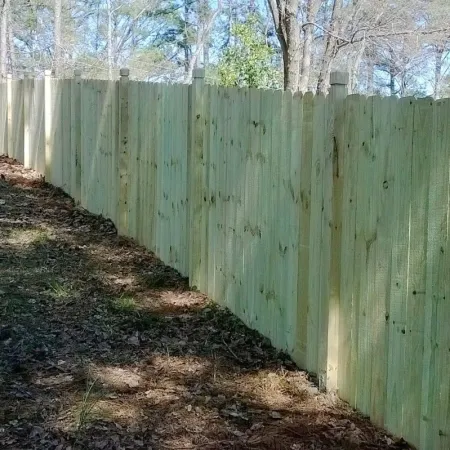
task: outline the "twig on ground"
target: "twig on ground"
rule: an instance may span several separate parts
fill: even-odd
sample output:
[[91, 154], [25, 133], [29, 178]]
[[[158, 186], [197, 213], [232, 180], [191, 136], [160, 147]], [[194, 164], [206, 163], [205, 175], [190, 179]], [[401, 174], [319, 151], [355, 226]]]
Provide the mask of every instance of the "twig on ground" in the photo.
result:
[[238, 357], [228, 345], [222, 337], [222, 341], [228, 350], [231, 354], [238, 362], [242, 363], [243, 361], [242, 359]]

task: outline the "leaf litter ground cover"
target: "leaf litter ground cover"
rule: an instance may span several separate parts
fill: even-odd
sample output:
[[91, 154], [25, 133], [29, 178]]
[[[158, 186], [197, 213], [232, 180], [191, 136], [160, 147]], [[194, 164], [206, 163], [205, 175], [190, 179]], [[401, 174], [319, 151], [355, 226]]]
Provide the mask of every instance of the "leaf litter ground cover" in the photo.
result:
[[272, 348], [267, 340], [247, 328], [229, 312], [214, 305], [202, 295], [189, 289], [187, 281], [143, 248], [117, 235], [113, 224], [78, 207], [59, 190], [47, 185], [37, 174], [6, 158], [0, 158], [0, 448], [13, 450], [142, 449], [396, 449], [409, 447], [372, 425], [334, 397], [320, 392], [289, 359]]

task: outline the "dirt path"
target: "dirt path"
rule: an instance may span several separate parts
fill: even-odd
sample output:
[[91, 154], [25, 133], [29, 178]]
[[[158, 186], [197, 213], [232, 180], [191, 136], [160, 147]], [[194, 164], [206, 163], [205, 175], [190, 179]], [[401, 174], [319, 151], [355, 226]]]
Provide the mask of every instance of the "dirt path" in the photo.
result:
[[228, 313], [212, 305], [203, 296], [188, 289], [187, 282], [145, 250], [117, 236], [111, 223], [75, 208], [71, 200], [60, 192], [44, 185], [35, 174], [4, 158], [0, 160], [0, 448], [29, 450], [126, 449], [382, 449], [407, 448], [353, 413], [343, 404], [319, 392], [287, 358], [279, 354], [259, 335], [247, 329]]

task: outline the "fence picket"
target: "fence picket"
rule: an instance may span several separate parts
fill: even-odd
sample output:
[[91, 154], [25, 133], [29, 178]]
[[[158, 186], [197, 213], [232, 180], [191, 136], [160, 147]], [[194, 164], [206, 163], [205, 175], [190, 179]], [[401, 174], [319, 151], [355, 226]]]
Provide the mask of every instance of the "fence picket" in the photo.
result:
[[398, 434], [403, 434], [403, 421], [402, 404], [404, 397], [405, 351], [406, 317], [406, 303], [405, 299], [408, 294], [408, 264], [411, 180], [411, 146], [414, 108], [411, 99], [405, 98], [397, 102], [392, 118], [396, 123], [396, 129], [393, 138], [393, 151], [395, 151], [395, 170], [398, 175], [394, 188], [395, 195], [394, 208], [395, 222], [393, 227], [392, 266], [391, 288], [389, 318], [389, 335], [390, 339], [388, 367], [387, 395], [390, 401], [387, 406], [386, 416], [385, 420], [388, 427]]
[[373, 282], [373, 290], [371, 298], [372, 305], [371, 332], [369, 346], [372, 350], [372, 372], [370, 405], [371, 405], [370, 415], [375, 423], [381, 426], [384, 424], [384, 415], [386, 400], [386, 376], [388, 333], [387, 311], [389, 311], [392, 236], [391, 236], [394, 183], [396, 175], [393, 171], [393, 157], [395, 152], [391, 148], [390, 131], [392, 98], [373, 97], [373, 128], [371, 148], [376, 149], [376, 162], [374, 168], [374, 182], [372, 190], [375, 195], [374, 211], [377, 218], [376, 238], [372, 244], [375, 257], [375, 270]]

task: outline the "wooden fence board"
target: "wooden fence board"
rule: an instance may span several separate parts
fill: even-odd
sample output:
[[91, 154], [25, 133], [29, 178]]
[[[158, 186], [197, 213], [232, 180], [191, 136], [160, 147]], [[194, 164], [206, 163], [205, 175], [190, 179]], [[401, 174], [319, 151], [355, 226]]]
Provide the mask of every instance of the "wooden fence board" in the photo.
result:
[[223, 304], [224, 300], [225, 279], [224, 276], [224, 230], [224, 205], [225, 161], [223, 136], [225, 113], [226, 115], [224, 96], [225, 89], [219, 87], [217, 93], [217, 106], [218, 110], [217, 123], [216, 152], [217, 158], [217, 171], [216, 176], [217, 190], [215, 224], [216, 243], [215, 260], [215, 278], [214, 297], [218, 303]]
[[204, 123], [205, 119], [204, 112], [204, 79], [198, 78], [195, 72], [191, 89], [191, 122], [190, 163], [189, 168], [190, 174], [189, 221], [190, 243], [189, 250], [190, 264], [189, 277], [192, 283], [197, 287], [207, 285], [204, 278], [205, 272], [202, 268], [206, 266], [206, 262], [202, 262], [202, 258], [205, 254], [207, 236], [206, 231], [206, 219], [204, 200], [203, 201], [206, 184], [205, 176], [205, 167], [203, 141]]
[[[52, 109], [51, 114], [53, 118], [52, 122], [52, 126], [50, 130], [51, 135], [50, 135], [52, 151], [52, 169], [50, 181], [54, 185], [63, 189], [64, 182], [63, 163], [64, 163], [63, 152], [63, 126], [62, 122], [64, 109], [64, 95], [63, 80], [55, 79], [51, 79], [51, 107]], [[96, 105], [95, 100], [92, 105]]]
[[340, 309], [339, 362], [338, 381], [339, 391], [342, 398], [354, 406], [356, 397], [356, 378], [354, 366], [351, 362], [355, 360], [355, 344], [357, 338], [355, 332], [355, 302], [354, 290], [355, 268], [354, 258], [355, 248], [356, 221], [357, 199], [358, 160], [359, 141], [358, 128], [353, 125], [358, 120], [360, 96], [352, 95], [346, 98], [344, 106], [346, 110], [345, 118], [344, 145], [345, 151], [343, 168], [344, 184], [343, 188], [342, 237], [341, 259], [342, 263], [341, 278]]
[[408, 272], [410, 216], [411, 170], [411, 146], [414, 108], [410, 98], [406, 98], [399, 101], [392, 117], [396, 124], [396, 132], [393, 137], [393, 146], [396, 153], [395, 164], [395, 170], [397, 174], [397, 180], [394, 188], [395, 196], [394, 208], [395, 222], [393, 233], [391, 290], [389, 318], [389, 333], [390, 339], [388, 367], [387, 395], [390, 400], [387, 406], [386, 416], [385, 420], [388, 427], [400, 436], [403, 431], [403, 421], [402, 404], [404, 396], [405, 356], [406, 310], [406, 300], [408, 293]]
[[360, 123], [358, 161], [358, 183], [356, 225], [356, 255], [355, 264], [357, 264], [359, 275], [356, 285], [355, 295], [359, 302], [357, 323], [358, 329], [358, 337], [356, 353], [358, 361], [358, 368], [356, 372], [356, 406], [367, 415], [368, 412], [368, 399], [370, 395], [371, 373], [371, 362], [369, 352], [368, 340], [370, 335], [370, 299], [370, 279], [373, 273], [373, 250], [373, 243], [376, 239], [376, 232], [373, 228], [371, 193], [373, 186], [374, 163], [376, 159], [370, 146], [372, 130], [372, 98], [369, 97], [360, 102], [359, 117]]
[[60, 118], [59, 122], [61, 129], [60, 133], [61, 137], [60, 149], [61, 155], [61, 175], [62, 173], [61, 187], [65, 192], [72, 196], [73, 196], [72, 190], [71, 171], [72, 162], [71, 153], [71, 80], [62, 80], [60, 87], [61, 91], [61, 103]]
[[306, 93], [303, 98], [302, 107], [302, 119], [300, 124], [302, 132], [300, 153], [301, 159], [300, 194], [299, 251], [299, 270], [297, 276], [298, 291], [297, 308], [297, 318], [296, 349], [293, 355], [297, 364], [304, 368], [307, 367], [307, 332], [308, 326], [307, 322], [308, 312], [309, 282], [309, 256], [310, 234], [311, 192], [312, 156], [313, 120], [313, 104], [314, 98], [312, 93]]
[[266, 300], [268, 304], [267, 310], [269, 325], [268, 336], [273, 344], [277, 345], [279, 342], [278, 338], [280, 325], [280, 291], [279, 272], [283, 269], [280, 267], [279, 234], [278, 226], [279, 214], [279, 207], [278, 196], [280, 164], [280, 134], [281, 120], [282, 92], [278, 91], [274, 91], [272, 101], [272, 111], [279, 111], [279, 114], [273, 116], [271, 127], [271, 143], [270, 168], [269, 177], [267, 181], [270, 185], [271, 193], [268, 199], [270, 207], [271, 241], [269, 249], [271, 257], [269, 260], [269, 274], [270, 287], [266, 295]]
[[332, 104], [329, 96], [324, 99], [322, 115], [322, 135], [319, 140], [322, 141], [321, 172], [319, 176], [322, 178], [322, 186], [320, 191], [321, 199], [319, 200], [322, 208], [320, 214], [321, 227], [320, 246], [320, 280], [319, 315], [318, 320], [319, 326], [318, 345], [318, 363], [319, 387], [326, 388], [330, 368], [328, 366], [328, 343], [329, 321], [329, 312], [331, 292], [331, 229], [333, 221], [332, 203], [333, 191], [333, 146], [330, 140], [333, 128]]
[[218, 107], [217, 89], [211, 89], [209, 95], [209, 117], [206, 119], [210, 121], [209, 130], [209, 147], [207, 147], [208, 155], [209, 172], [208, 187], [208, 199], [209, 204], [208, 215], [208, 259], [209, 263], [208, 278], [208, 287], [207, 294], [214, 298], [217, 271], [216, 239], [217, 233], [217, 222], [216, 218], [217, 210], [217, 197], [218, 191], [217, 174], [218, 170], [217, 135]]
[[233, 305], [230, 304], [230, 297], [229, 293], [233, 267], [232, 268], [231, 251], [230, 244], [232, 231], [230, 225], [232, 211], [231, 198], [231, 192], [234, 180], [232, 178], [234, 174], [232, 171], [230, 154], [231, 128], [232, 107], [230, 98], [231, 93], [229, 88], [224, 93], [223, 101], [225, 114], [224, 119], [223, 138], [224, 182], [222, 186], [223, 214], [223, 230], [223, 266], [222, 266], [224, 278], [223, 293], [223, 304], [233, 310]]
[[8, 155], [8, 133], [7, 135], [8, 127], [8, 110], [9, 112], [8, 103], [8, 86], [6, 82], [2, 80], [0, 83], [0, 137], [0, 155]]
[[446, 99], [435, 102], [433, 106], [433, 124], [429, 163], [430, 169], [427, 252], [426, 295], [424, 322], [424, 352], [422, 384], [420, 440], [420, 448], [431, 448], [442, 449], [449, 448], [450, 442], [449, 422], [450, 418], [448, 375], [450, 368], [450, 339], [448, 325], [450, 318], [448, 273], [449, 269], [448, 255], [450, 250], [448, 237], [449, 227], [449, 172], [450, 134], [448, 128], [450, 117], [450, 100]]
[[150, 226], [150, 215], [148, 208], [150, 203], [149, 196], [149, 189], [151, 169], [149, 163], [151, 156], [151, 151], [149, 143], [151, 140], [151, 134], [153, 130], [151, 119], [149, 115], [149, 110], [151, 102], [151, 85], [147, 83], [140, 83], [139, 90], [139, 99], [142, 100], [138, 102], [139, 116], [139, 125], [138, 125], [140, 137], [139, 148], [140, 152], [139, 171], [139, 175], [141, 182], [139, 187], [140, 191], [140, 218], [138, 222], [138, 230], [139, 242], [148, 248], [151, 248], [151, 244], [148, 239]]
[[256, 89], [250, 89], [249, 94], [249, 111], [248, 126], [249, 132], [246, 163], [246, 175], [245, 173], [247, 199], [246, 197], [244, 228], [244, 242], [246, 242], [245, 265], [245, 280], [247, 280], [246, 299], [247, 297], [245, 318], [253, 329], [256, 323], [261, 317], [260, 310], [261, 306], [258, 288], [258, 247], [260, 239], [260, 233], [261, 227], [259, 221], [259, 211], [260, 205], [259, 196], [261, 180], [260, 179], [261, 168], [258, 159], [258, 154], [261, 146], [260, 123], [260, 91]]
[[[230, 176], [230, 217], [229, 227], [230, 235], [230, 262], [231, 262], [229, 274], [228, 293], [229, 303], [232, 304], [233, 310], [238, 310], [238, 305], [241, 300], [239, 296], [240, 271], [239, 256], [240, 249], [238, 246], [238, 238], [239, 232], [238, 213], [240, 197], [240, 186], [242, 182], [240, 174], [240, 160], [239, 137], [241, 131], [240, 124], [241, 126], [239, 114], [233, 113], [230, 119], [230, 157], [229, 161], [230, 165], [230, 169], [228, 173]], [[233, 88], [230, 92], [230, 107], [232, 111], [237, 111], [239, 106], [239, 98], [241, 91]]]
[[24, 162], [24, 130], [23, 101], [24, 95], [23, 80], [7, 80], [10, 85], [10, 98], [11, 96], [10, 104], [11, 108], [7, 110], [9, 114], [8, 119], [8, 155], [22, 163]]
[[[155, 253], [162, 256], [162, 231], [161, 204], [163, 199], [162, 182], [162, 176], [163, 164], [161, 151], [155, 151], [156, 182], [155, 191]], [[158, 85], [157, 88], [155, 107], [156, 117], [156, 128], [155, 145], [158, 150], [163, 147], [163, 139], [162, 135], [163, 117], [164, 112], [163, 109], [162, 85]]]
[[433, 102], [428, 99], [421, 99], [414, 102], [414, 109], [411, 164], [411, 200], [409, 242], [408, 293], [406, 300], [405, 348], [405, 365], [404, 386], [405, 392], [403, 404], [403, 434], [410, 436], [411, 441], [417, 444], [420, 442], [420, 421], [424, 327], [424, 314], [426, 287], [427, 224], [428, 199], [430, 144], [430, 138], [421, 130], [433, 128]]
[[31, 164], [32, 168], [41, 174], [45, 173], [45, 137], [44, 114], [44, 106], [45, 102], [44, 91], [44, 80], [33, 80], [34, 82], [32, 87], [30, 111], [30, 142]]
[[[182, 153], [182, 187], [182, 219], [183, 217], [182, 226], [182, 239], [183, 245], [182, 249], [183, 271], [184, 276], [188, 274], [188, 198], [188, 174], [187, 153], [187, 148], [189, 140], [189, 131], [188, 108], [188, 100], [189, 86], [183, 86], [182, 91], [182, 99], [183, 111], [184, 111], [182, 119], [183, 145], [181, 149]], [[217, 209], [217, 196], [215, 202]]]
[[314, 97], [313, 112], [313, 120], [314, 126], [312, 140], [312, 163], [311, 186], [310, 240], [309, 265], [309, 271], [315, 275], [309, 277], [309, 285], [307, 327], [307, 340], [308, 344], [307, 367], [318, 376], [320, 376], [319, 371], [324, 368], [319, 366], [319, 352], [323, 352], [324, 348], [321, 343], [326, 342], [326, 337], [318, 335], [323, 331], [324, 317], [320, 315], [322, 298], [321, 297], [321, 275], [322, 235], [323, 189], [323, 174], [325, 162], [325, 155], [324, 146], [326, 133], [324, 133], [325, 111], [325, 98], [321, 95]]
[[376, 239], [372, 245], [375, 256], [375, 260], [372, 298], [372, 334], [370, 343], [372, 364], [371, 394], [370, 401], [371, 408], [370, 416], [375, 423], [382, 427], [384, 420], [384, 415], [386, 400], [386, 377], [388, 332], [387, 313], [389, 309], [389, 299], [391, 256], [391, 246], [392, 208], [394, 177], [392, 159], [394, 152], [390, 145], [391, 127], [391, 99], [387, 98], [375, 97], [373, 101], [373, 133], [371, 146], [376, 156], [373, 190], [375, 199], [374, 210], [377, 220]]
[[289, 189], [289, 166], [291, 150], [290, 142], [291, 122], [292, 91], [284, 91], [282, 94], [282, 100], [280, 117], [280, 121], [278, 159], [279, 167], [276, 187], [277, 193], [277, 205], [278, 213], [276, 217], [278, 247], [277, 258], [278, 262], [277, 273], [277, 304], [278, 322], [276, 339], [274, 342], [277, 347], [281, 348], [285, 348], [285, 337], [289, 335], [288, 331], [293, 331], [286, 328], [286, 324], [288, 298], [288, 286], [291, 267], [289, 267], [289, 255], [292, 256], [291, 237], [295, 230], [288, 230], [289, 219], [292, 206]]

